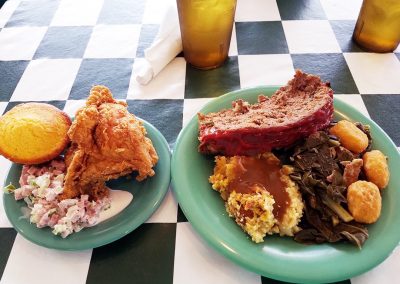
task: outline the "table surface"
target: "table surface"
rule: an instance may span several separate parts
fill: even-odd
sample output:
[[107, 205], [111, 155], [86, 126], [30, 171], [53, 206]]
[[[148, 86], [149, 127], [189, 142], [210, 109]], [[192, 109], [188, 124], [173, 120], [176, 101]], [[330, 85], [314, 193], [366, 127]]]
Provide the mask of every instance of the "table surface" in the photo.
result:
[[[319, 75], [330, 82], [337, 98], [346, 101], [377, 122], [389, 135], [396, 145], [400, 146], [400, 132], [398, 128], [400, 121], [400, 50], [394, 53], [378, 54], [364, 52], [350, 40], [361, 3], [359, 0], [242, 0], [238, 1], [229, 59], [221, 68], [205, 72], [196, 70], [187, 65], [183, 57], [178, 56], [147, 86], [138, 85], [134, 79], [138, 64], [143, 60], [144, 52], [156, 35], [165, 7], [165, 1], [147, 0], [42, 0], [30, 1], [8, 0], [0, 11], [0, 115], [22, 101], [46, 101], [73, 115], [84, 102], [92, 85], [101, 84], [108, 86], [116, 98], [126, 100], [130, 111], [152, 123], [160, 130], [172, 148], [180, 130], [204, 103], [229, 91], [260, 85], [283, 85], [291, 78], [297, 68]], [[0, 269], [1, 283], [68, 283], [281, 283], [242, 269], [214, 251], [196, 234], [182, 213], [170, 189], [161, 206], [146, 223], [125, 237], [109, 245], [81, 252], [63, 252], [40, 247], [27, 241], [14, 230], [7, 219], [0, 201]], [[396, 283], [400, 266], [400, 252], [398, 248], [386, 261], [371, 271], [342, 283]], [[6, 176], [10, 162], [0, 156], [0, 184]]]

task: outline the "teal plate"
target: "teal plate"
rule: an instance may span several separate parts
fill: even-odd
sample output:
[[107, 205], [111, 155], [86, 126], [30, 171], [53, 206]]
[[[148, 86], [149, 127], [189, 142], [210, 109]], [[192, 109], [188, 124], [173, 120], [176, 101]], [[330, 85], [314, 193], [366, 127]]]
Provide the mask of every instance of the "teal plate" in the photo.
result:
[[[253, 243], [247, 236], [225, 212], [224, 204], [218, 193], [212, 190], [211, 186], [208, 182], [208, 178], [213, 172], [213, 158], [202, 155], [198, 152], [198, 132], [197, 117], [194, 117], [178, 136], [172, 158], [172, 184], [174, 192], [185, 215], [198, 233], [203, 237], [210, 246], [229, 259], [247, 269], [267, 277], [283, 281], [294, 282], [318, 283], [339, 281], [353, 277], [367, 271], [380, 263], [389, 256], [400, 240], [400, 176], [395, 174], [396, 170], [400, 168], [400, 155], [395, 145], [380, 127], [357, 110], [341, 101], [335, 100], [335, 118], [362, 122], [370, 125], [373, 138], [373, 149], [379, 149], [389, 157], [389, 165], [392, 174], [389, 185], [383, 192], [383, 204], [381, 216], [377, 223], [369, 226], [370, 237], [361, 250], [347, 243], [312, 245], [305, 245], [297, 243], [290, 237], [267, 236], [264, 243], [258, 244]], [[278, 87], [271, 86], [246, 89], [232, 92], [217, 98], [204, 106], [200, 112], [207, 113], [231, 107], [231, 101], [242, 98], [252, 103], [256, 102], [258, 94], [272, 95]]]
[[[50, 228], [37, 229], [34, 224], [30, 224], [28, 219], [21, 218], [22, 214], [21, 208], [26, 206], [24, 201], [15, 201], [13, 194], [4, 194], [3, 199], [4, 207], [8, 218], [16, 230], [24, 237], [32, 242], [45, 247], [62, 250], [83, 250], [98, 247], [112, 242], [128, 234], [147, 220], [159, 206], [163, 199], [168, 189], [170, 182], [170, 152], [168, 144], [164, 137], [154, 126], [147, 122], [143, 121], [149, 137], [152, 141], [159, 157], [159, 160], [154, 169], [156, 174], [152, 177], [148, 178], [141, 182], [131, 179], [129, 180], [124, 177], [108, 182], [108, 186], [113, 189], [125, 190], [133, 193], [133, 200], [123, 211], [109, 219], [95, 226], [89, 228], [85, 228], [81, 231], [73, 234], [64, 239], [59, 236], [53, 235]], [[12, 164], [4, 185], [11, 183], [17, 186], [22, 167], [22, 165]]]

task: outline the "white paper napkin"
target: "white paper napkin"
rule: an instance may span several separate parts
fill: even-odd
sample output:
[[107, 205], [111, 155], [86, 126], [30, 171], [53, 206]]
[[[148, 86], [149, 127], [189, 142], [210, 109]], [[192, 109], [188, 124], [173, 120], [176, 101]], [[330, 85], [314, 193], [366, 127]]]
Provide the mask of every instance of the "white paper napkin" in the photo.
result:
[[175, 1], [170, 1], [167, 7], [166, 12], [161, 22], [159, 30], [151, 46], [144, 51], [145, 59], [139, 68], [139, 70], [135, 77], [136, 81], [140, 84], [145, 85], [149, 83], [164, 67], [182, 51], [182, 44], [177, 9]]

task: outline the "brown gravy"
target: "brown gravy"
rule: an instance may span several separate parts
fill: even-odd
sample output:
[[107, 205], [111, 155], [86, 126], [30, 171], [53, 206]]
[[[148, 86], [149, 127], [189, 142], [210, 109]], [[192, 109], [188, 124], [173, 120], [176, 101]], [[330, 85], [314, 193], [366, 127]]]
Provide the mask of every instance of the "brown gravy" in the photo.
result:
[[286, 183], [281, 180], [281, 174], [280, 170], [281, 168], [279, 160], [259, 158], [253, 157], [237, 156], [237, 164], [235, 168], [235, 178], [229, 184], [227, 188], [229, 192], [235, 191], [238, 193], [251, 193], [255, 191], [255, 185], [268, 191], [273, 197], [275, 201], [273, 213], [278, 222], [282, 221], [282, 219], [290, 202], [289, 194], [286, 191]]

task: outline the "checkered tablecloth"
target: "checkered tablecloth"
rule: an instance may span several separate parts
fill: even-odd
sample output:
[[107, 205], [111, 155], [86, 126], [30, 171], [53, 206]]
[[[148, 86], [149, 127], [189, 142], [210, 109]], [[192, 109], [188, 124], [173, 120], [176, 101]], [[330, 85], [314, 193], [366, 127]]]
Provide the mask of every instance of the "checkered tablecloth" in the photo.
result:
[[[130, 111], [152, 123], [161, 131], [172, 148], [180, 130], [202, 106], [213, 98], [230, 91], [252, 86], [285, 84], [293, 75], [296, 68], [319, 75], [330, 82], [337, 98], [346, 101], [374, 120], [386, 131], [396, 144], [400, 146], [400, 53], [377, 54], [364, 52], [350, 40], [360, 6], [361, 0], [238, 0], [235, 23], [229, 59], [223, 67], [209, 71], [199, 71], [188, 66], [183, 57], [178, 56], [147, 86], [137, 85], [133, 76], [144, 55], [144, 49], [150, 45], [158, 29], [165, 7], [164, 0], [8, 0], [0, 11], [0, 115], [20, 102], [41, 101], [50, 103], [72, 115], [82, 105], [92, 84], [108, 85], [117, 99], [126, 100]], [[186, 219], [170, 190], [159, 209], [147, 222], [125, 237], [111, 244], [96, 249], [77, 252], [66, 252], [43, 248], [24, 239], [11, 227], [0, 202], [0, 275], [2, 284], [136, 283], [281, 283], [255, 274], [237, 266], [214, 251], [198, 236]], [[386, 261], [371, 271], [342, 283], [399, 283], [400, 253], [398, 248]], [[0, 184], [6, 176], [10, 162], [0, 156]]]

